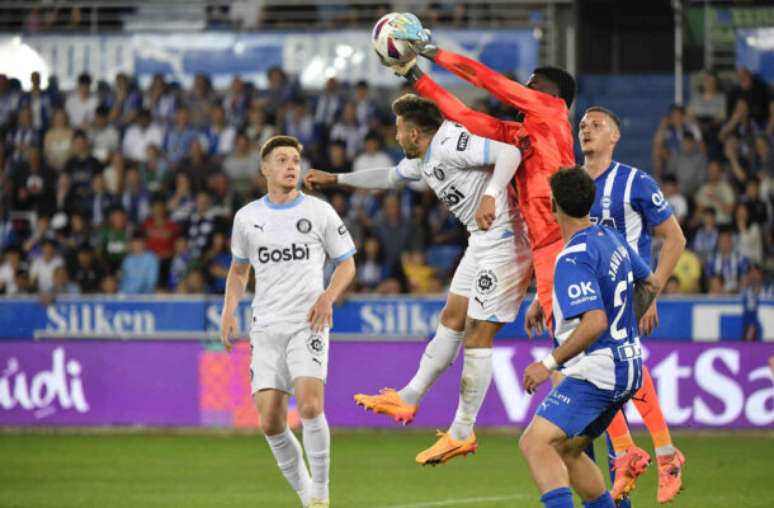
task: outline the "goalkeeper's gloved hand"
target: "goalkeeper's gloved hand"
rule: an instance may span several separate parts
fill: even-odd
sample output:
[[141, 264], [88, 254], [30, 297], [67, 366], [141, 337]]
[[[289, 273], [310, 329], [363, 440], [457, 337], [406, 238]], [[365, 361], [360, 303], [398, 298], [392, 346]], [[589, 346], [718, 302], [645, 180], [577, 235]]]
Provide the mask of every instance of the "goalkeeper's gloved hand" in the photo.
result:
[[432, 41], [430, 30], [423, 27], [420, 21], [414, 14], [408, 13], [402, 13], [396, 18], [394, 23], [397, 25], [397, 29], [393, 31], [391, 35], [397, 39], [404, 40], [408, 42], [416, 53], [432, 60], [437, 52], [438, 48]]
[[377, 52], [376, 53], [382, 65], [388, 67], [392, 70], [395, 75], [405, 78], [412, 70], [412, 68], [416, 66], [416, 58], [413, 58], [408, 61], [404, 63], [396, 63], [387, 61], [382, 55]]

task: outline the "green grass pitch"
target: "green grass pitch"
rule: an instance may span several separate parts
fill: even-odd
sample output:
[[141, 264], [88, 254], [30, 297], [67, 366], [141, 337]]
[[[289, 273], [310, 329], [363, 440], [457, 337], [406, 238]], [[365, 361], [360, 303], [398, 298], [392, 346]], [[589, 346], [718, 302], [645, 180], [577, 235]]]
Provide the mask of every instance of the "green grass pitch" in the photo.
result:
[[[72, 433], [19, 432], [1, 431], [0, 436], [0, 507], [112, 507], [237, 507], [288, 508], [299, 506], [296, 497], [282, 478], [262, 437], [258, 434], [201, 432], [175, 433], [145, 431]], [[517, 450], [517, 431], [480, 432], [478, 454], [456, 459], [443, 466], [423, 468], [414, 464], [413, 456], [434, 441], [432, 432], [414, 429], [382, 431], [335, 431], [332, 443], [332, 508], [541, 507], [525, 465]], [[735, 507], [774, 507], [774, 433], [677, 433], [673, 436], [687, 456], [686, 488], [672, 506], [688, 508]], [[633, 497], [635, 508], [655, 507], [656, 470], [652, 467], [641, 479]], [[649, 445], [647, 437], [638, 433], [637, 442]]]

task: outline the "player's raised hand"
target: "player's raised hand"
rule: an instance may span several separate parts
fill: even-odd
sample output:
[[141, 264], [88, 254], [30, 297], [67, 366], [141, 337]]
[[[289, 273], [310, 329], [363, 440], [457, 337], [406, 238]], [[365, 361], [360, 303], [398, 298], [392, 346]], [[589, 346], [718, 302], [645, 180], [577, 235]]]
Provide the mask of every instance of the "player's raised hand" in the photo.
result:
[[536, 297], [535, 299], [527, 310], [525, 317], [525, 331], [530, 339], [538, 336], [544, 333], [546, 330], [545, 318], [542, 307]]
[[475, 215], [475, 219], [478, 225], [481, 230], [488, 230], [491, 226], [495, 219], [496, 215], [495, 198], [489, 195], [484, 195], [481, 199], [479, 206]]
[[333, 302], [327, 294], [323, 293], [320, 296], [309, 312], [308, 319], [313, 331], [319, 333], [323, 331], [326, 327], [330, 328], [332, 325], [332, 308]]
[[523, 382], [524, 388], [529, 394], [533, 394], [542, 383], [549, 379], [551, 373], [542, 362], [534, 362], [527, 367], [524, 372], [524, 378]]
[[232, 348], [230, 338], [236, 335], [238, 329], [236, 320], [233, 314], [223, 314], [221, 318], [221, 332], [220, 339], [227, 352], [230, 352]]
[[311, 169], [305, 176], [303, 180], [305, 186], [311, 190], [318, 189], [325, 186], [334, 184], [338, 181], [336, 175], [331, 173], [315, 169]]
[[375, 50], [375, 54], [376, 53], [380, 61], [384, 66], [388, 67], [392, 70], [394, 74], [400, 77], [406, 77], [412, 69], [416, 64], [416, 58], [413, 58], [402, 64], [400, 63], [393, 63], [386, 60], [379, 52]]

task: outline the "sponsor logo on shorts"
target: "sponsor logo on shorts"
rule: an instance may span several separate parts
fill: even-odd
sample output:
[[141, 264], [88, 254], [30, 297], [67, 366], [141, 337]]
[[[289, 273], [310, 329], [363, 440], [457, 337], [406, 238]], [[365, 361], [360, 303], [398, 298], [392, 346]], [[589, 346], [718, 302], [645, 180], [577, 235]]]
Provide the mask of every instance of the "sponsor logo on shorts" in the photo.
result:
[[320, 356], [324, 353], [325, 349], [325, 342], [323, 336], [319, 334], [314, 334], [307, 338], [306, 345], [308, 350], [312, 355], [316, 356]]
[[479, 293], [483, 295], [488, 295], [495, 291], [498, 283], [497, 277], [493, 271], [487, 269], [480, 272], [477, 277], [476, 284]]
[[469, 142], [469, 136], [466, 132], [462, 132], [459, 137], [457, 143], [457, 148], [456, 146], [457, 151], [465, 151]]
[[302, 219], [299, 219], [296, 225], [298, 231], [303, 234], [306, 234], [310, 232], [312, 228], [312, 224], [309, 220], [305, 218], [300, 218]]

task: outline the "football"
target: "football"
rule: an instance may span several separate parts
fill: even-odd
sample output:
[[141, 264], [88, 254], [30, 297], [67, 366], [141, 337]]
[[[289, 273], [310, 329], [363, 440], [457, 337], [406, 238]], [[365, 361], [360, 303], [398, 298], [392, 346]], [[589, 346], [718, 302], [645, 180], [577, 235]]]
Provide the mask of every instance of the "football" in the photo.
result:
[[390, 64], [403, 63], [407, 62], [416, 56], [408, 42], [396, 39], [391, 35], [396, 29], [395, 19], [401, 14], [393, 12], [386, 15], [379, 19], [375, 25], [372, 32], [372, 44], [375, 50], [382, 58], [386, 64]]

